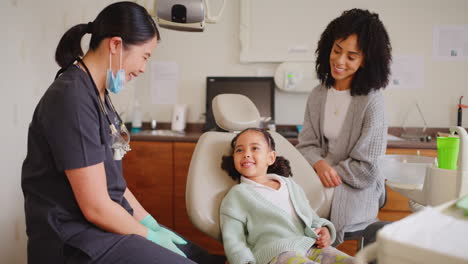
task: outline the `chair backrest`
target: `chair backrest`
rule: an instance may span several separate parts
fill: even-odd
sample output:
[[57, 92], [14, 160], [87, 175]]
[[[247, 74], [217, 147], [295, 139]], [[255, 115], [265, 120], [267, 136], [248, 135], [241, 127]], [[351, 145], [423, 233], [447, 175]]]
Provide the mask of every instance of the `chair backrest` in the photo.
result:
[[216, 123], [219, 127], [229, 131], [240, 131], [249, 127], [258, 127], [260, 123], [260, 114], [254, 103], [249, 98], [244, 95], [238, 94], [220, 94], [213, 98], [212, 104], [213, 114]]
[[[231, 140], [236, 134], [232, 132], [206, 132], [199, 138], [191, 160], [188, 174], [186, 190], [186, 205], [189, 217], [194, 225], [203, 232], [216, 239], [221, 240], [219, 221], [219, 208], [222, 200], [231, 187], [236, 184], [221, 167], [222, 155], [231, 155], [232, 151], [230, 145]], [[297, 149], [285, 138], [276, 132], [270, 131], [276, 145], [277, 155], [283, 156], [290, 161], [293, 178], [305, 191], [311, 206], [320, 217], [328, 217], [330, 210], [333, 188], [324, 188], [312, 167]], [[229, 111], [217, 114], [224, 120], [229, 120], [221, 124], [216, 120], [217, 124], [224, 129], [238, 131], [252, 126], [242, 120], [233, 121], [229, 119]], [[228, 102], [238, 106], [231, 111], [237, 111], [252, 102], [246, 97], [232, 97], [223, 94], [217, 96], [223, 96], [219, 102]], [[213, 102], [213, 110], [216, 119], [217, 107]], [[237, 112], [234, 116], [241, 117]]]

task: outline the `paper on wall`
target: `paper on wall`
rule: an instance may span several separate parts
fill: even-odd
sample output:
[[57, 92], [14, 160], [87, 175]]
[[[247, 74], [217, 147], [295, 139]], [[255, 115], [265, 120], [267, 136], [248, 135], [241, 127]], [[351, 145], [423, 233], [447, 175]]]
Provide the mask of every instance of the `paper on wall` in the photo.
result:
[[151, 79], [150, 83], [151, 95], [151, 99], [153, 104], [175, 104], [177, 100], [177, 92], [179, 80], [179, 68], [177, 62], [168, 62], [156, 61], [151, 63]]
[[433, 28], [433, 56], [435, 60], [447, 60], [449, 61], [468, 60], [468, 25], [440, 25]]
[[391, 76], [389, 84], [387, 88], [408, 89], [420, 89], [424, 88], [425, 71], [424, 62], [424, 57], [417, 55], [395, 55], [392, 62], [391, 69]]

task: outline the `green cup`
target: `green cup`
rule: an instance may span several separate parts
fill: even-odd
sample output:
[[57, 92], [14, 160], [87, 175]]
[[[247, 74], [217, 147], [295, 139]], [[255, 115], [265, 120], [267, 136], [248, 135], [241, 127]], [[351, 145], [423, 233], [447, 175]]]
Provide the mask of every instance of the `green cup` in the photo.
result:
[[455, 137], [437, 137], [437, 149], [438, 163], [438, 167], [444, 169], [457, 170], [457, 165], [459, 149], [459, 138]]

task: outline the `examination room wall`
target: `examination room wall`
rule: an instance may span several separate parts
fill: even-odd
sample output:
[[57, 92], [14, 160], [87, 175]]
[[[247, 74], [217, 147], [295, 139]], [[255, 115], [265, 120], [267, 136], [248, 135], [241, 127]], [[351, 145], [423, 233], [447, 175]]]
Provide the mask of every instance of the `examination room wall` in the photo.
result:
[[[0, 44], [4, 59], [0, 65], [1, 74], [0, 83], [0, 111], [2, 119], [1, 136], [2, 140], [0, 166], [2, 170], [0, 198], [0, 263], [26, 263], [26, 240], [22, 195], [20, 186], [21, 166], [26, 154], [27, 129], [36, 104], [53, 79], [58, 68], [53, 59], [56, 46], [64, 31], [78, 23], [86, 23], [92, 20], [103, 7], [114, 1], [106, 0], [83, 0], [79, 1], [65, 0], [1, 0], [0, 5], [0, 31], [2, 36]], [[400, 127], [407, 115], [406, 125], [423, 126], [413, 104], [418, 101], [429, 127], [446, 127], [455, 123], [457, 98], [461, 95], [468, 97], [466, 78], [468, 71], [468, 61], [444, 62], [432, 61], [432, 27], [441, 24], [468, 24], [468, 1], [458, 0], [381, 1], [345, 1], [330, 1], [324, 2], [310, 1], [310, 12], [312, 17], [320, 4], [320, 12], [328, 12], [330, 17], [338, 16], [340, 12], [354, 3], [359, 7], [369, 8], [379, 12], [389, 31], [395, 54], [423, 56], [425, 61], [425, 88], [410, 90], [385, 90], [389, 125]], [[161, 29], [162, 39], [152, 57], [151, 61], [176, 62], [180, 72], [177, 103], [187, 104], [189, 108], [188, 122], [203, 122], [202, 113], [204, 113], [206, 76], [271, 76], [278, 63], [240, 63], [239, 19], [240, 13], [240, 0], [227, 0], [225, 11], [218, 24], [207, 24], [205, 32], [201, 33], [178, 32]], [[113, 97], [120, 112], [124, 112], [125, 119], [129, 122], [132, 105], [136, 97], [142, 105], [145, 121], [154, 118], [161, 122], [170, 122], [172, 104], [153, 105], [150, 98], [150, 67], [146, 73], [128, 85], [128, 89]], [[307, 94], [292, 94], [276, 91], [276, 121], [280, 124], [300, 124], [302, 120]], [[329, 21], [324, 21], [316, 27], [324, 28]], [[278, 21], [288, 22], [287, 17], [278, 17]], [[279, 33], [272, 41], [277, 41], [283, 36]], [[85, 48], [89, 39], [87, 36], [83, 42]], [[468, 126], [468, 116], [463, 124]], [[215, 3], [222, 0], [209, 0]], [[153, 1], [138, 1], [148, 3]]]
[[62, 34], [71, 26], [81, 22], [88, 22], [95, 17], [100, 10], [113, 1], [105, 0], [83, 0], [79, 1], [65, 0], [0, 0], [0, 28], [1, 36], [0, 47], [2, 59], [0, 66], [0, 85], [1, 93], [0, 100], [1, 130], [0, 165], [1, 171], [0, 210], [0, 263], [26, 263], [26, 247], [27, 239], [25, 231], [24, 202], [20, 186], [21, 166], [26, 154], [27, 136], [28, 125], [31, 120], [35, 105], [52, 81], [58, 68], [54, 61], [55, 49]]
[[[416, 107], [417, 102], [429, 127], [445, 127], [456, 124], [456, 105], [460, 96], [465, 95], [465, 104], [468, 104], [468, 84], [466, 80], [468, 69], [468, 59], [456, 61], [446, 61], [433, 59], [433, 28], [442, 25], [468, 25], [468, 0], [414, 0], [410, 1], [402, 0], [386, 1], [382, 0], [318, 1], [299, 0], [292, 2], [282, 1], [288, 5], [301, 3], [310, 13], [311, 25], [300, 26], [301, 34], [313, 32], [319, 35], [330, 21], [344, 10], [354, 7], [367, 8], [378, 13], [386, 26], [392, 42], [394, 57], [399, 61], [403, 58], [414, 58], [422, 60], [422, 64], [408, 65], [419, 69], [409, 69], [409, 73], [422, 73], [420, 87], [391, 88], [384, 91], [386, 101], [388, 122], [389, 126], [423, 126], [424, 122], [420, 116]], [[153, 60], [164, 62], [174, 62], [178, 65], [180, 74], [177, 103], [187, 104], [189, 108], [188, 122], [203, 122], [202, 115], [205, 109], [206, 76], [272, 76], [279, 63], [240, 63], [240, 0], [227, 1], [224, 13], [217, 24], [206, 24], [205, 33], [189, 33], [161, 29], [162, 40], [157, 48]], [[116, 99], [121, 109], [126, 112], [125, 118], [129, 121], [134, 96], [143, 106], [146, 121], [155, 118], [159, 121], [170, 122], [172, 105], [157, 105], [151, 103], [151, 93], [150, 68], [144, 75], [134, 84], [138, 89], [126, 91], [126, 96], [121, 96]], [[302, 122], [307, 94], [279, 92], [277, 88], [275, 113], [277, 124], [298, 124]], [[286, 9], [285, 6], [270, 4], [273, 2], [281, 4], [282, 0], [258, 0], [254, 2], [269, 3], [264, 9], [258, 8], [251, 13], [252, 20], [261, 21], [272, 12], [276, 17], [268, 35], [262, 32], [267, 40], [262, 43], [284, 42], [284, 35], [276, 24], [288, 24], [288, 18], [277, 14], [283, 13], [270, 10], [276, 7]], [[266, 43], [262, 49], [269, 50], [273, 53], [278, 52]], [[468, 126], [468, 117], [463, 122], [463, 126]], [[209, 0], [215, 4], [222, 0]], [[468, 37], [465, 36], [465, 44], [468, 43]], [[316, 48], [315, 42], [311, 47]], [[243, 0], [247, 2], [254, 0]]]

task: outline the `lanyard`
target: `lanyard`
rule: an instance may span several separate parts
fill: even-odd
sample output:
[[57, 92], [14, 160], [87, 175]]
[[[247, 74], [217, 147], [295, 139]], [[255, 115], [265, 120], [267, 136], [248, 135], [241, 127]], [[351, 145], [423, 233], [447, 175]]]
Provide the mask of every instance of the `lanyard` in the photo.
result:
[[[94, 88], [97, 97], [99, 102], [99, 106], [101, 110], [102, 114], [106, 116], [111, 132], [112, 141], [111, 146], [113, 150], [114, 160], [121, 160], [125, 153], [131, 150], [129, 144], [130, 139], [130, 135], [125, 126], [120, 116], [117, 112], [111, 100], [106, 89], [105, 92], [104, 103], [101, 99], [99, 95], [99, 91], [92, 77], [88, 68], [80, 58], [78, 58], [75, 60], [82, 64]], [[107, 101], [111, 109], [117, 117], [120, 122], [120, 131], [118, 131], [113, 123], [112, 123], [107, 110], [104, 104]], [[61, 69], [57, 73], [55, 79], [68, 68], [71, 64], [69, 66]]]

